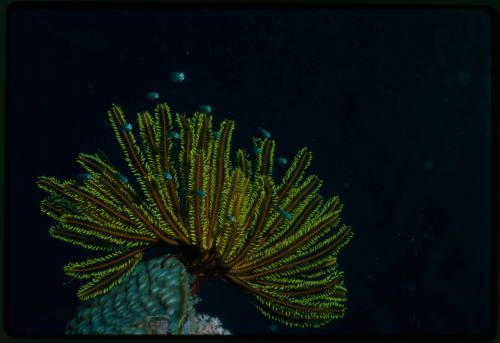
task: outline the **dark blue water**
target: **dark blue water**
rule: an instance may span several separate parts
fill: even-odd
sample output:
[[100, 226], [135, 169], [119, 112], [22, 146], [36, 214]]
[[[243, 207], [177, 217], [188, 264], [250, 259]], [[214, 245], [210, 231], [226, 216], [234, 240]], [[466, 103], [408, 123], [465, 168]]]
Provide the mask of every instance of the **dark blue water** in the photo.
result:
[[[233, 147], [251, 148], [251, 137], [259, 135], [256, 126], [266, 127], [277, 141], [277, 154], [288, 158], [305, 145], [315, 154], [310, 171], [325, 181], [321, 193], [327, 197], [339, 194], [344, 204], [343, 222], [352, 226], [356, 236], [340, 253], [339, 262], [348, 290], [347, 315], [320, 329], [289, 328], [264, 318], [245, 295], [219, 280], [202, 281], [199, 312], [217, 316], [233, 333], [353, 335], [485, 335], [492, 329], [493, 291], [492, 287], [491, 156], [490, 54], [491, 20], [488, 12], [479, 10], [261, 9], [141, 9], [19, 8], [10, 12], [8, 30], [8, 166], [7, 325], [11, 335], [61, 335], [78, 302], [75, 294], [79, 281], [68, 283], [61, 266], [89, 255], [79, 248], [51, 238], [47, 233], [52, 221], [38, 210], [45, 193], [34, 185], [38, 174], [70, 179], [82, 171], [74, 160], [79, 152], [93, 153], [101, 148], [115, 164], [126, 170], [124, 159], [112, 132], [103, 122], [111, 103], [118, 103], [132, 119], [137, 111], [153, 108], [156, 102], [144, 98], [145, 93], [155, 91], [176, 111], [190, 113], [204, 103], [212, 106], [216, 124], [227, 117], [236, 120]], [[179, 85], [169, 81], [171, 71], [184, 71], [188, 79]], [[275, 177], [281, 176], [285, 168], [276, 168]]]

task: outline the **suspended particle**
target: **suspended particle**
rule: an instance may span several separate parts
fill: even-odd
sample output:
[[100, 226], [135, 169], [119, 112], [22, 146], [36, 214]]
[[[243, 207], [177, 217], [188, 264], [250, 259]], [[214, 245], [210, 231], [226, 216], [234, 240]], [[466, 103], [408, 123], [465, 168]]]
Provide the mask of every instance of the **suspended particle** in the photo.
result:
[[212, 111], [212, 109], [210, 105], [200, 105], [202, 106], [198, 106], [200, 107], [198, 108], [200, 112], [202, 112], [206, 114], [210, 114]]
[[74, 280], [77, 280], [74, 278], [65, 277], [66, 281], [65, 280], [62, 284], [63, 286], [67, 286], [73, 283]]
[[171, 78], [172, 82], [177, 83], [182, 83], [185, 79], [185, 74], [182, 72], [171, 72]]
[[118, 173], [115, 176], [121, 180], [122, 182], [127, 183], [128, 183], [128, 179], [124, 176]]
[[172, 138], [177, 139], [181, 138], [180, 137], [178, 133], [173, 131], [170, 131], [169, 134]]
[[221, 137], [221, 134], [219, 132], [215, 131], [213, 131], [213, 133], [214, 137], [219, 138]]
[[235, 223], [237, 222], [237, 220], [234, 216], [230, 215], [227, 215], [226, 218], [227, 219], [232, 222]]
[[145, 94], [145, 97], [146, 99], [155, 100], [159, 99], [159, 93], [155, 92], [149, 92]]
[[278, 163], [282, 165], [286, 165], [287, 163], [287, 159], [282, 157], [278, 157], [277, 160]]
[[258, 129], [265, 137], [269, 139], [270, 137], [271, 139], [271, 135], [270, 132], [260, 127], [258, 127]]
[[172, 175], [166, 172], [162, 172], [162, 173], [167, 180], [171, 180], [173, 179]]
[[275, 208], [280, 212], [280, 214], [284, 216], [285, 218], [289, 220], [293, 218], [292, 217], [291, 214], [282, 209], [278, 207]]
[[432, 169], [433, 165], [431, 161], [428, 160], [424, 162], [424, 168], [426, 171], [430, 171], [428, 170]]
[[91, 178], [91, 174], [87, 173], [77, 174], [77, 179], [81, 181], [90, 180]]
[[129, 123], [125, 123], [121, 125], [120, 128], [125, 131], [131, 131], [132, 129], [132, 125]]
[[202, 190], [193, 190], [189, 193], [192, 195], [198, 196], [200, 197], [204, 197], [206, 196], [206, 192]]

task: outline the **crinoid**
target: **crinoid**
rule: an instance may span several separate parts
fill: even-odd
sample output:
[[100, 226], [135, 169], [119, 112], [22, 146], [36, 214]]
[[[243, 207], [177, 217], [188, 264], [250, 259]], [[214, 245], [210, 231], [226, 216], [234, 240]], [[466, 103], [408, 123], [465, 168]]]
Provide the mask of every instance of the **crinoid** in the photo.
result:
[[[342, 206], [337, 196], [326, 200], [318, 194], [322, 181], [315, 175], [305, 176], [313, 155], [304, 147], [296, 155], [279, 183], [274, 183], [272, 174], [275, 161], [275, 141], [269, 137], [254, 139], [255, 167], [248, 153], [238, 148], [234, 162], [229, 156], [235, 121], [225, 119], [217, 130], [212, 127], [212, 116], [196, 112], [191, 118], [181, 114], [172, 115], [169, 107], [164, 103], [157, 106], [153, 114], [147, 112], [139, 113], [137, 129], [127, 120], [119, 106], [113, 105], [108, 112], [108, 117], [130, 168], [144, 194], [139, 194], [127, 178], [102, 155], [80, 154], [77, 160], [86, 171], [82, 181], [59, 181], [51, 177], [40, 177], [37, 184], [51, 195], [42, 202], [42, 211], [59, 222], [49, 230], [53, 237], [90, 249], [108, 252], [105, 256], [66, 265], [64, 269], [69, 276], [88, 280], [77, 293], [81, 299], [87, 299], [107, 291], [131, 272], [149, 248], [156, 246], [172, 247], [191, 273], [203, 278], [218, 277], [238, 287], [251, 297], [260, 311], [269, 317], [292, 326], [320, 326], [344, 315], [346, 295], [342, 273], [337, 268], [337, 253], [353, 236], [349, 226], [339, 225]], [[141, 139], [140, 146], [134, 136], [138, 133]]]

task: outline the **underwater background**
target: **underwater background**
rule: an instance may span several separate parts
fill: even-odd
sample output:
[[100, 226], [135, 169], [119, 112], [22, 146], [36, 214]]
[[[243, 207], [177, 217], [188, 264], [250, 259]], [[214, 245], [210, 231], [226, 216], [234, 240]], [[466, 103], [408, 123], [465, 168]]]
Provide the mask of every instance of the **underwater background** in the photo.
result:
[[[491, 16], [486, 10], [473, 9], [267, 8], [140, 8], [16, 7], [10, 9], [8, 26], [7, 203], [7, 272], [6, 276], [7, 328], [11, 335], [62, 335], [79, 302], [75, 294], [81, 282], [64, 276], [62, 266], [90, 255], [84, 250], [49, 237], [48, 229], [54, 222], [40, 212], [40, 201], [47, 195], [36, 187], [36, 176], [45, 175], [68, 180], [83, 171], [74, 160], [79, 152], [93, 153], [100, 149], [123, 171], [129, 170], [105, 116], [112, 103], [120, 104], [129, 118], [165, 100], [176, 112], [193, 113], [201, 104], [212, 106], [215, 124], [228, 117], [236, 121], [232, 152], [238, 147], [251, 150], [253, 137], [259, 136], [258, 126], [266, 128], [277, 142], [276, 153], [290, 160], [301, 147], [308, 146], [314, 157], [309, 171], [324, 180], [321, 194], [328, 197], [338, 194], [343, 202], [342, 223], [352, 226], [355, 236], [337, 257], [348, 289], [347, 314], [322, 328], [290, 328], [263, 317], [244, 294], [219, 280], [202, 280], [199, 312], [219, 317], [226, 328], [236, 334], [413, 335], [487, 335], [493, 329], [493, 258], [491, 147]], [[171, 72], [185, 72], [185, 82], [172, 83]], [[147, 92], [159, 92], [158, 101], [145, 98]], [[286, 168], [275, 167], [274, 176], [279, 180]]]

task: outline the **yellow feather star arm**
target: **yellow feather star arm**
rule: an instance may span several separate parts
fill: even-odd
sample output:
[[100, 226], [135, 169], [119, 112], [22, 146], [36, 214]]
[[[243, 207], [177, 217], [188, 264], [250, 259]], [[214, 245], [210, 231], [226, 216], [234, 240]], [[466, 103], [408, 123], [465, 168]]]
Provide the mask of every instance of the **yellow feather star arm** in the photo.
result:
[[233, 171], [231, 179], [231, 188], [228, 194], [228, 201], [225, 208], [222, 213], [226, 213], [226, 219], [222, 230], [219, 230], [220, 236], [218, 248], [224, 254], [220, 257], [221, 261], [226, 261], [229, 254], [233, 253], [235, 251], [230, 247], [233, 247], [238, 236], [238, 231], [242, 231], [238, 227], [238, 219], [244, 219], [246, 215], [243, 211], [244, 199], [248, 189], [250, 180], [245, 175], [242, 169], [238, 168]]
[[[227, 247], [220, 258], [222, 263], [228, 267], [234, 264], [237, 258], [244, 256], [243, 252], [246, 248], [246, 244], [250, 238], [252, 233], [251, 229], [256, 225], [258, 218], [258, 208], [260, 208], [265, 198], [265, 189], [261, 178], [253, 183], [249, 182], [248, 176], [241, 180], [244, 185], [239, 190], [244, 191], [243, 195], [240, 194], [242, 204], [239, 216], [235, 217], [236, 223], [231, 223], [232, 231]], [[230, 223], [226, 223], [227, 227], [229, 227]]]
[[97, 295], [104, 293], [117, 284], [127, 275], [131, 273], [143, 256], [145, 248], [140, 248], [132, 250], [120, 250], [106, 256], [81, 262], [67, 264], [64, 268], [67, 275], [80, 279], [85, 279], [92, 278], [92, 280], [81, 286], [77, 293], [82, 300], [86, 300]]
[[254, 145], [258, 150], [256, 158], [256, 170], [255, 172], [261, 175], [265, 175], [272, 179], [272, 174], [274, 163], [275, 141], [270, 139], [254, 138]]
[[[338, 224], [338, 202], [335, 198], [323, 206], [330, 211], [320, 212], [318, 217], [308, 217], [302, 224], [297, 231], [285, 239], [283, 239], [269, 247], [256, 252], [253, 256], [246, 259], [245, 264], [234, 267], [234, 270], [243, 273], [249, 270], [256, 270], [263, 265], [270, 267], [277, 261], [281, 263], [294, 256], [294, 254], [298, 254], [303, 250], [310, 252], [305, 245], [313, 243], [315, 250], [327, 241], [321, 239], [321, 235], [327, 233], [331, 232], [331, 228]], [[316, 245], [318, 240], [323, 242]], [[288, 252], [294, 252], [291, 254]]]
[[[176, 236], [185, 243], [190, 244], [184, 233], [186, 230], [180, 220], [174, 213], [170, 207], [165, 206], [164, 200], [165, 196], [161, 194], [158, 180], [152, 176], [159, 176], [154, 173], [155, 168], [151, 165], [156, 161], [147, 161], [134, 136], [131, 129], [128, 125], [133, 125], [127, 122], [122, 110], [114, 104], [108, 114], [108, 118], [111, 123], [117, 139], [124, 153], [129, 166], [136, 177], [146, 197], [153, 206], [151, 206], [152, 211], [156, 212], [160, 212], [164, 220], [168, 223], [168, 227], [175, 232]], [[153, 231], [164, 240], [168, 240], [164, 233], [158, 228], [150, 226]], [[151, 142], [152, 136], [143, 134], [143, 145], [147, 145]], [[147, 125], [147, 120], [141, 120], [145, 115], [138, 114], [139, 120], [142, 126]], [[154, 146], [149, 148], [152, 152], [157, 142], [153, 142]], [[141, 216], [137, 212], [136, 216]]]
[[312, 154], [304, 147], [298, 152], [294, 158], [294, 160], [288, 169], [283, 179], [281, 184], [277, 190], [278, 195], [278, 199], [280, 199], [289, 191], [291, 187], [298, 184], [301, 180], [303, 176], [305, 171], [310, 164], [312, 159]]
[[103, 241], [120, 246], [131, 246], [144, 245], [143, 242], [156, 243], [160, 242], [156, 238], [145, 235], [136, 234], [127, 232], [121, 229], [121, 227], [110, 223], [104, 224], [98, 221], [94, 220], [90, 217], [85, 215], [80, 216], [72, 215], [65, 215], [61, 217], [60, 222], [66, 231], [101, 239]]
[[209, 163], [203, 154], [193, 149], [190, 154], [189, 163], [189, 169], [187, 172], [187, 189], [192, 193], [187, 196], [187, 210], [189, 222], [191, 242], [202, 249], [206, 250], [207, 246], [202, 243], [207, 241], [206, 240], [208, 224], [209, 219], [207, 215], [209, 207], [207, 194], [207, 190], [209, 179], [207, 175]]
[[[320, 251], [303, 253], [296, 256], [282, 255], [287, 257], [255, 270], [249, 270], [247, 275], [238, 275], [238, 273], [230, 273], [228, 277], [245, 290], [257, 302], [257, 306], [262, 313], [271, 318], [292, 326], [321, 326], [335, 318], [343, 316], [346, 291], [342, 283], [342, 274], [335, 271], [335, 256], [341, 247], [347, 244], [352, 234], [348, 227], [343, 227], [336, 235], [324, 241]], [[293, 255], [293, 248], [287, 251]]]
[[[160, 186], [161, 194], [165, 199], [167, 207], [172, 208], [175, 213], [176, 218], [182, 222], [183, 218], [181, 212], [178, 189], [180, 188], [179, 173], [177, 172], [176, 161], [174, 151], [175, 147], [174, 140], [168, 133], [173, 131], [173, 121], [171, 111], [167, 104], [159, 104], [155, 110], [155, 116], [153, 121], [155, 138], [157, 146], [157, 152], [154, 159], [155, 164], [164, 178], [160, 178]], [[187, 232], [183, 224], [180, 229], [184, 229], [184, 236]], [[171, 179], [166, 179], [169, 175]]]
[[154, 205], [150, 204], [144, 202], [130, 184], [120, 179], [118, 171], [113, 168], [99, 157], [82, 154], [80, 154], [77, 160], [84, 168], [93, 173], [91, 179], [86, 182], [88, 189], [92, 190], [95, 194], [114, 203], [111, 207], [122, 211], [123, 215], [120, 218], [130, 223], [135, 222], [144, 230], [150, 231], [150, 233], [168, 243], [174, 245], [178, 244], [176, 238], [175, 232], [166, 225], [162, 218], [155, 209]]
[[[258, 240], [258, 244], [256, 244], [248, 251], [251, 256], [257, 249], [261, 250], [273, 244], [273, 246], [282, 233], [289, 232], [291, 225], [294, 221], [293, 218], [299, 217], [300, 210], [304, 207], [316, 197], [316, 193], [321, 186], [321, 180], [314, 176], [309, 176], [301, 186], [296, 188], [281, 202], [276, 205], [292, 215], [292, 220], [285, 219], [281, 213], [277, 211], [271, 214], [259, 235]], [[281, 231], [278, 233], [275, 231], [277, 230]]]
[[244, 248], [239, 252], [237, 257], [232, 262], [233, 266], [242, 263], [241, 261], [247, 258], [249, 250], [256, 244], [257, 237], [260, 235], [271, 209], [273, 204], [272, 181], [266, 176], [258, 176], [256, 180], [260, 179], [262, 181], [257, 184], [264, 188], [261, 190], [260, 199], [257, 199], [254, 207], [250, 210], [249, 217], [255, 219], [252, 226], [245, 227], [245, 229], [251, 228], [251, 233], [249, 238], [245, 242]]
[[150, 234], [146, 230], [142, 230], [138, 222], [130, 219], [108, 199], [102, 197], [91, 189], [86, 186], [80, 186], [72, 181], [59, 182], [54, 178], [40, 177], [38, 181], [38, 186], [52, 194], [52, 198], [42, 201], [42, 211], [61, 222], [70, 215], [81, 216], [81, 220], [86, 221], [93, 222], [97, 225], [104, 227], [108, 226], [113, 227], [119, 232], [139, 236], [149, 236], [153, 241], [157, 242], [156, 237]]
[[236, 153], [236, 165], [246, 174], [244, 175], [250, 176], [252, 172], [251, 166], [251, 160], [249, 154], [244, 151], [245, 150], [239, 149], [238, 149]]
[[221, 123], [219, 132], [220, 136], [213, 145], [211, 153], [210, 188], [210, 199], [211, 203], [210, 220], [208, 227], [207, 240], [207, 248], [209, 249], [215, 244], [217, 244], [216, 239], [219, 235], [217, 228], [222, 229], [226, 220], [226, 214], [221, 211], [227, 201], [227, 194], [229, 187], [229, 180], [231, 173], [230, 171], [232, 167], [230, 163], [230, 143], [232, 134], [234, 130], [234, 121], [230, 120], [225, 120]]
[[90, 250], [103, 251], [111, 251], [115, 249], [107, 242], [99, 238], [89, 237], [89, 235], [76, 232], [72, 232], [59, 226], [54, 226], [49, 229], [49, 234], [54, 238], [70, 243], [77, 245]]

